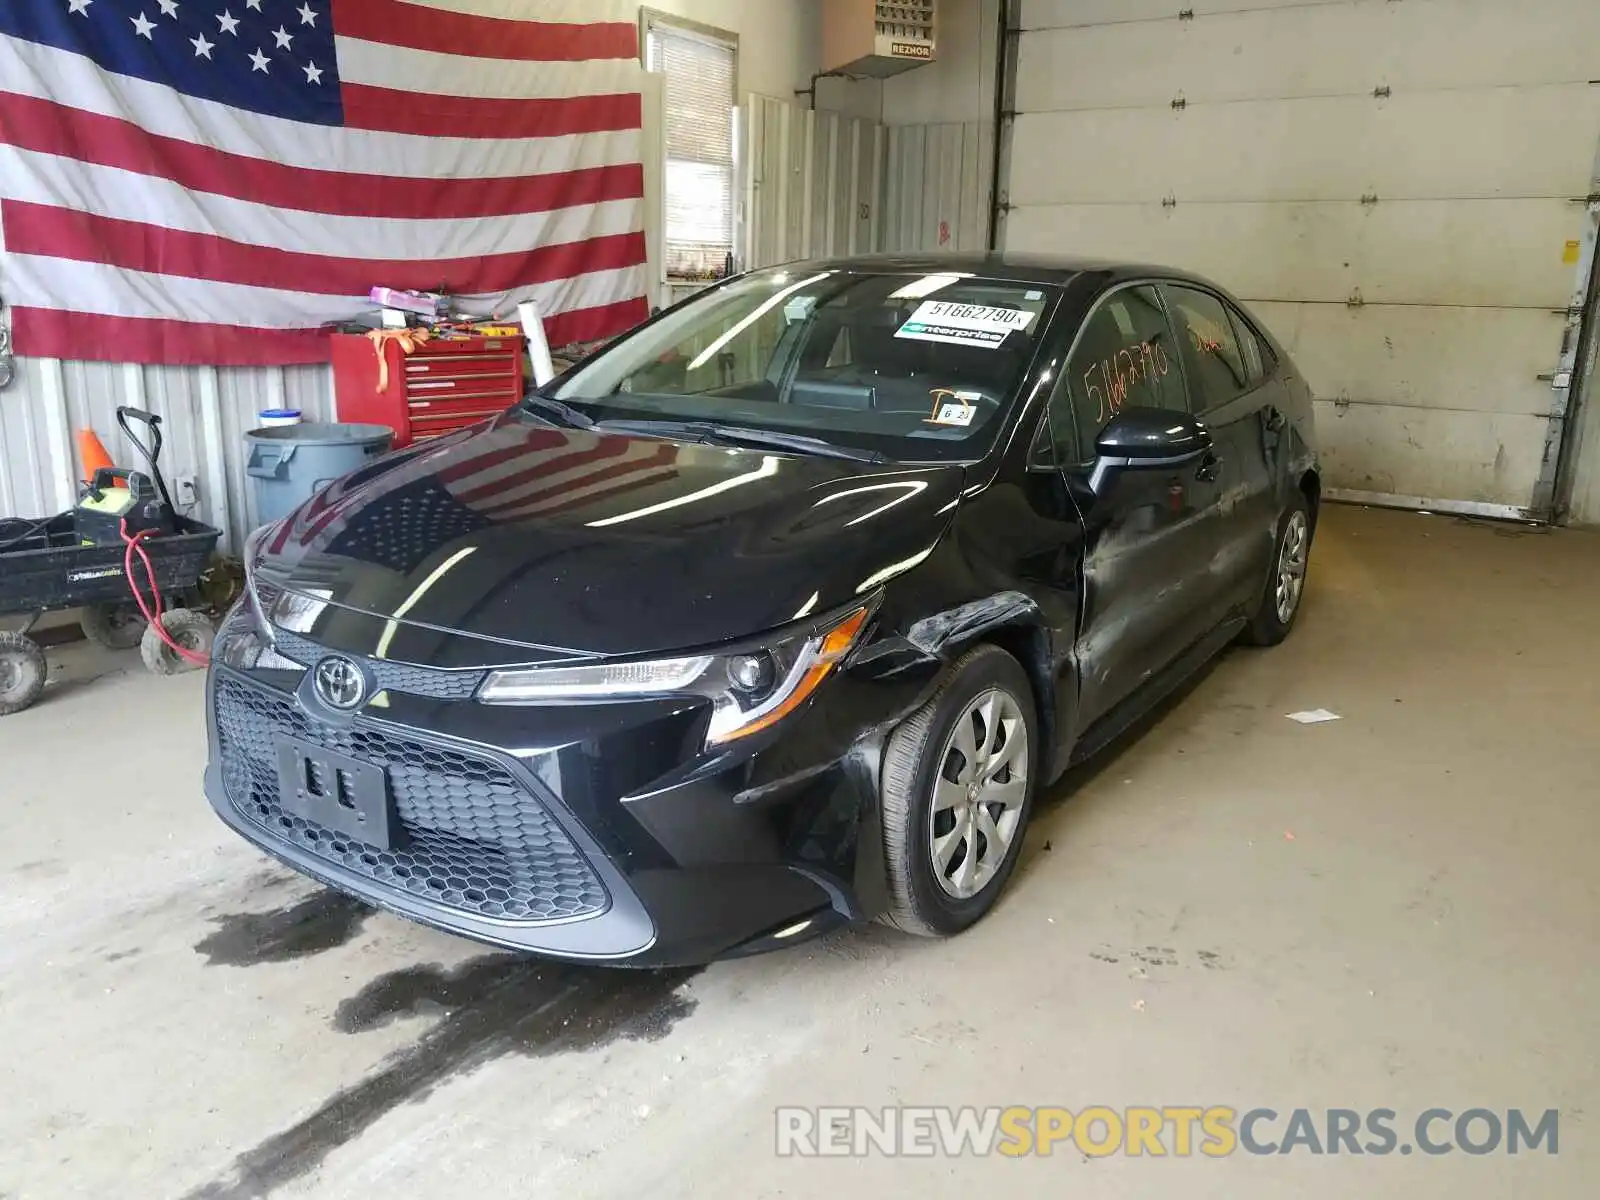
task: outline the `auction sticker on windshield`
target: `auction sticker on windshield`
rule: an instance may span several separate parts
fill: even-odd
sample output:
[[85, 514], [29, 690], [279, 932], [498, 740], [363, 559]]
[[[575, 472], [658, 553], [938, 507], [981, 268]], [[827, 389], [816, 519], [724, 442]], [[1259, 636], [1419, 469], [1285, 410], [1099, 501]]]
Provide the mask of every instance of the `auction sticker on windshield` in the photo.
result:
[[924, 301], [895, 334], [899, 338], [998, 348], [1010, 332], [1028, 329], [1035, 315], [1020, 309], [945, 301]]

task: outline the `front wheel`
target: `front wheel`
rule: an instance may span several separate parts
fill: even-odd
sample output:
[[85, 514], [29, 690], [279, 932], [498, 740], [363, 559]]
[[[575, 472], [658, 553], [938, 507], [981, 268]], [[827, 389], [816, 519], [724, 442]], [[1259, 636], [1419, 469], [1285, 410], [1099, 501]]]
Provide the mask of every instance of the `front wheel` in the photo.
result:
[[1031, 686], [1020, 664], [1000, 648], [984, 644], [969, 652], [951, 667], [934, 695], [891, 735], [886, 751], [882, 788], [882, 807], [890, 905], [882, 920], [906, 932], [926, 936], [948, 936], [966, 929], [992, 909], [1016, 864], [1031, 808], [1038, 758], [1037, 717]]
[[1308, 503], [1304, 495], [1297, 491], [1280, 518], [1273, 566], [1257, 610], [1242, 635], [1243, 641], [1256, 646], [1272, 646], [1282, 642], [1291, 630], [1300, 610], [1307, 575], [1311, 540], [1311, 523]]
[[[186, 609], [173, 609], [162, 615], [162, 626], [173, 641], [191, 654], [203, 659], [209, 655], [215, 636], [215, 629], [210, 619], [201, 613]], [[169, 676], [198, 668], [198, 663], [178, 653], [161, 638], [154, 625], [146, 629], [140, 646], [142, 659], [148, 670], [157, 675]]]
[[44, 653], [37, 643], [23, 634], [0, 631], [0, 716], [10, 715], [31, 706], [43, 692], [48, 674], [48, 669]]

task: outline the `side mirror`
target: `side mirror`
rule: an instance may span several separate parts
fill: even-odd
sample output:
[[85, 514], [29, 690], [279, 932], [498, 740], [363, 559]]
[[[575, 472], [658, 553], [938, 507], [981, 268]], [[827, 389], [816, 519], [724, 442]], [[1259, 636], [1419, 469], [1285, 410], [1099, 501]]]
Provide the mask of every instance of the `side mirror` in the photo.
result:
[[1106, 425], [1097, 438], [1096, 452], [1101, 465], [1133, 468], [1169, 466], [1197, 457], [1212, 447], [1212, 438], [1208, 429], [1190, 414], [1154, 408], [1132, 407], [1123, 410]]

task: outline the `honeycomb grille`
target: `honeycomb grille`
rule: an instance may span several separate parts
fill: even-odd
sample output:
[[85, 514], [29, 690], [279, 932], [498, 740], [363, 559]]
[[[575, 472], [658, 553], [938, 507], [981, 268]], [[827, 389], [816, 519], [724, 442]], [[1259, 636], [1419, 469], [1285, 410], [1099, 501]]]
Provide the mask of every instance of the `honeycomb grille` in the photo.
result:
[[[461, 701], [473, 698], [486, 673], [480, 670], [449, 670], [425, 667], [379, 659], [364, 659], [373, 676], [377, 691], [388, 690], [447, 701]], [[309, 668], [331, 651], [297, 634], [275, 627], [273, 633], [275, 648], [282, 656]]]
[[[241, 814], [277, 838], [373, 881], [383, 889], [407, 893], [472, 915], [532, 923], [595, 915], [609, 904], [603, 887], [588, 862], [546, 808], [504, 769], [490, 761], [417, 742], [366, 725], [337, 730], [312, 720], [290, 700], [219, 673], [214, 683], [220, 764], [228, 798]], [[386, 768], [399, 819], [407, 836], [401, 849], [383, 850], [306, 821], [280, 807], [275, 739], [282, 734]]]

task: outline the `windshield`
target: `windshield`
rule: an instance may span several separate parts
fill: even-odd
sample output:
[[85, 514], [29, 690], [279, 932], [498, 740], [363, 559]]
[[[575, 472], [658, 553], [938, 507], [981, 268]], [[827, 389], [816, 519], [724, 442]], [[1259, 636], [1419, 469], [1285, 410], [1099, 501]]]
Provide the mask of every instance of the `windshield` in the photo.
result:
[[865, 271], [780, 269], [756, 272], [693, 298], [587, 361], [547, 394], [603, 425], [614, 420], [639, 433], [658, 425], [666, 437], [683, 422], [790, 434], [799, 453], [806, 439], [909, 461], [977, 458], [990, 446], [1030, 359], [1057, 292], [1051, 288], [949, 273], [929, 275]]

